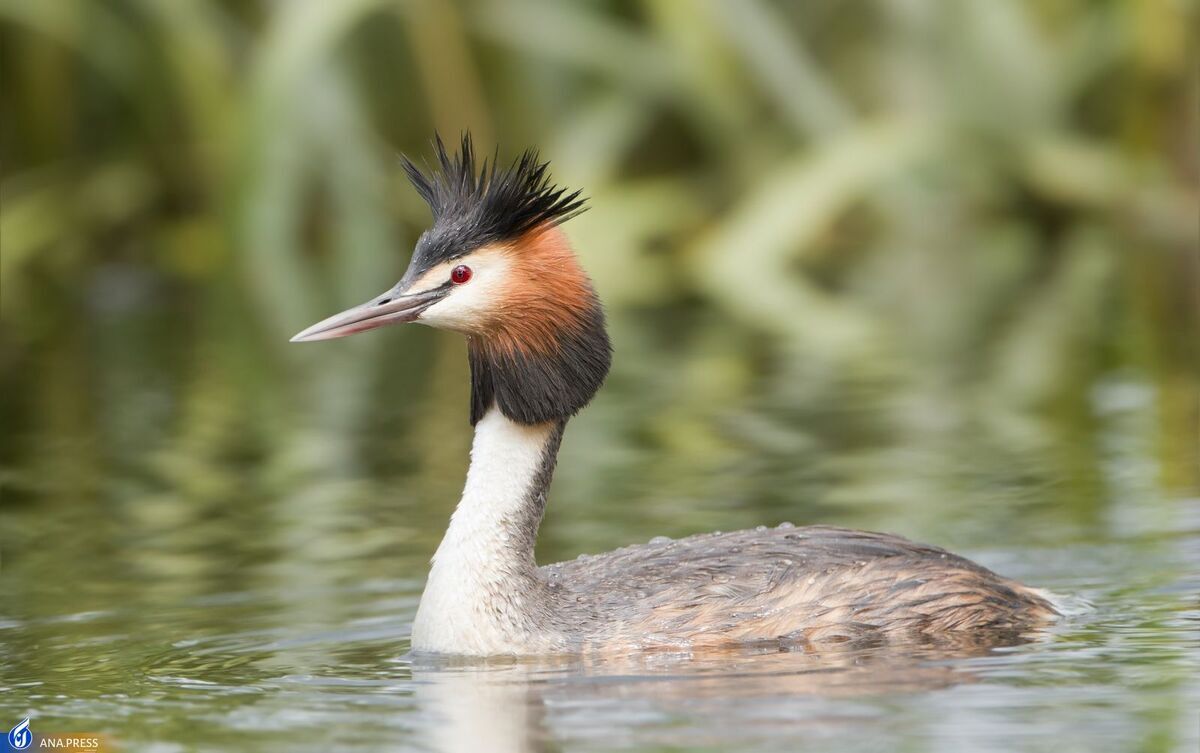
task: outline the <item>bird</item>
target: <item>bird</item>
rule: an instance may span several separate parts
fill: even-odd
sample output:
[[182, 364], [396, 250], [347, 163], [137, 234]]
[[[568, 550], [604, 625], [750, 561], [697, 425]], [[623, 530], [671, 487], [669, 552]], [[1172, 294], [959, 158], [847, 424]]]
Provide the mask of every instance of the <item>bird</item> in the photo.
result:
[[403, 278], [385, 293], [302, 330], [292, 342], [322, 341], [408, 321], [455, 331], [466, 337], [470, 376], [470, 420], [474, 431], [464, 489], [434, 556], [412, 627], [413, 652], [473, 657], [584, 654], [663, 650], [690, 651], [751, 646], [793, 650], [832, 645], [1028, 634], [1060, 616], [1054, 597], [944, 550], [894, 535], [821, 525], [781, 525], [652, 541], [539, 568], [533, 554], [565, 426], [595, 396], [609, 372], [613, 353], [600, 300], [561, 226], [587, 208], [583, 195], [553, 184], [548, 165], [533, 148], [501, 166], [498, 154], [478, 160], [469, 132], [454, 150], [436, 135], [432, 165], [401, 157], [402, 169], [432, 213], [432, 224], [419, 236]]

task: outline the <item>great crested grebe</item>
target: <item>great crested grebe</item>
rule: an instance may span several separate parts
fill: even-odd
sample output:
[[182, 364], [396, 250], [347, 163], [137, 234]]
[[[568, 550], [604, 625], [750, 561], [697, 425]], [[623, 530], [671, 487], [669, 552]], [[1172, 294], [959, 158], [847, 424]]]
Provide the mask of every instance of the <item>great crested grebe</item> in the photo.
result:
[[611, 350], [600, 300], [558, 226], [584, 209], [584, 199], [553, 185], [535, 151], [527, 151], [507, 169], [485, 159], [478, 170], [469, 134], [455, 156], [436, 139], [437, 166], [424, 172], [405, 158], [407, 177], [432, 210], [433, 225], [420, 237], [404, 277], [383, 295], [316, 324], [293, 337], [294, 342], [332, 339], [399, 322], [418, 322], [466, 334], [471, 375], [470, 420], [476, 429], [464, 491], [436, 553], [412, 629], [413, 650], [474, 656], [775, 644], [950, 635], [964, 631], [1022, 632], [1058, 615], [1046, 595], [945, 551], [891, 535], [823, 526], [766, 528], [662, 540], [539, 568], [533, 554], [565, 423], [591, 400], [610, 370]]

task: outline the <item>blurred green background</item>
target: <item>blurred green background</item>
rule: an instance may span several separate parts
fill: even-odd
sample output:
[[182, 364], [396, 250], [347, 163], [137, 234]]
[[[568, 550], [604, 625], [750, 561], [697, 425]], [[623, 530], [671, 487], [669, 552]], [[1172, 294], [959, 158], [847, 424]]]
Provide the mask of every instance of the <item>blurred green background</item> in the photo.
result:
[[[0, 688], [5, 718], [34, 713], [37, 729], [104, 729], [121, 739], [277, 749], [284, 729], [294, 749], [332, 749], [338, 726], [395, 748], [395, 727], [426, 718], [400, 654], [427, 563], [461, 488], [470, 439], [466, 350], [458, 336], [414, 326], [304, 347], [286, 342], [297, 330], [393, 285], [429, 215], [398, 169], [397, 153], [427, 157], [432, 134], [471, 131], [482, 151], [539, 148], [560, 184], [585, 190], [592, 209], [565, 226], [607, 305], [616, 354], [610, 382], [568, 431], [538, 554], [542, 562], [668, 535], [794, 520], [887, 529], [957, 549], [1015, 577], [1098, 602], [1097, 619], [1000, 672], [985, 696], [1004, 749], [1030, 718], [1091, 750], [1180, 750], [1195, 732], [1195, 597], [1200, 518], [1200, 5], [1195, 1], [682, 0], [457, 2], [378, 0], [0, 0]], [[924, 730], [960, 711], [955, 697], [900, 693], [863, 725], [854, 707], [815, 710], [862, 734], [924, 750]], [[559, 729], [563, 738], [617, 728], [642, 712], [589, 703], [569, 684], [557, 689], [610, 722]], [[721, 713], [669, 710], [702, 734], [764, 729]], [[382, 715], [358, 706], [376, 687]]]
[[[262, 2], [2, 2], [0, 413], [6, 499], [124, 500], [166, 494], [174, 503], [255, 498], [396, 476], [419, 478], [422, 499], [454, 500], [469, 439], [461, 339], [416, 328], [301, 349], [286, 340], [303, 326], [386, 288], [400, 275], [428, 213], [397, 170], [396, 152], [425, 156], [432, 133], [472, 132], [483, 148], [540, 146], [560, 183], [586, 190], [593, 209], [567, 227], [610, 310], [617, 357], [610, 388], [569, 440], [578, 495], [683, 496], [736, 470], [717, 505], [782, 506], [831, 494], [880, 503], [920, 498], [932, 520], [947, 512], [939, 489], [894, 491], [911, 460], [889, 460], [861, 475], [810, 469], [855, 447], [904, 447], [952, 467], [962, 438], [983, 442], [982, 464], [1046, 463], [1045, 474], [1074, 477], [1078, 513], [1097, 512], [1097, 397], [1114, 375], [1148, 386], [1159, 476], [1170, 489], [1194, 489], [1198, 472], [1198, 111], [1195, 2], [760, 2]], [[638, 468], [629, 489], [607, 479]], [[427, 522], [436, 530], [446, 508], [437, 505]]]
[[[420, 420], [451, 446], [438, 457], [455, 458], [466, 446], [463, 346], [451, 334], [397, 331], [318, 348], [287, 346], [286, 338], [311, 322], [388, 287], [400, 274], [428, 212], [398, 173], [396, 153], [427, 156], [431, 134], [472, 131], [484, 150], [540, 147], [561, 184], [585, 189], [593, 209], [567, 227], [611, 312], [618, 356], [613, 382], [631, 386], [609, 410], [639, 412], [654, 439], [718, 453], [726, 441], [712, 416], [760, 400], [794, 412], [855, 400], [854, 389], [886, 390], [903, 410], [858, 429], [953, 433], [982, 422], [999, 443], [1045, 435], [1047, 415], [1086, 425], [1091, 389], [1103, 375], [1129, 369], [1153, 385], [1162, 475], [1177, 488], [1196, 484], [1198, 324], [1197, 4], [1193, 2], [769, 2], [278, 2], [3, 0], [0, 4], [0, 128], [2, 279], [0, 290], [0, 451], [10, 496], [54, 484], [94, 493], [114, 459], [128, 459], [173, 488], [203, 494], [207, 484], [263, 483], [262, 462], [285, 471], [356, 473], [363, 465], [407, 463], [413, 448], [363, 439], [367, 427]], [[37, 464], [72, 454], [60, 473], [41, 473]], [[187, 448], [168, 463], [154, 456], [164, 445]]]

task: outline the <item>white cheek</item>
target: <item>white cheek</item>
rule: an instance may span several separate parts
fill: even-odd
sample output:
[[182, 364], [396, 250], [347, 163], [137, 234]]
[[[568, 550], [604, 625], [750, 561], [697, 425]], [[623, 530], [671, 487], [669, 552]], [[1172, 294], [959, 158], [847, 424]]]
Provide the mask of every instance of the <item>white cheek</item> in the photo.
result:
[[447, 296], [421, 313], [418, 321], [435, 327], [460, 331], [472, 331], [487, 322], [490, 312], [500, 298], [508, 270], [507, 259], [493, 258], [472, 267], [472, 276], [468, 282], [453, 287]]

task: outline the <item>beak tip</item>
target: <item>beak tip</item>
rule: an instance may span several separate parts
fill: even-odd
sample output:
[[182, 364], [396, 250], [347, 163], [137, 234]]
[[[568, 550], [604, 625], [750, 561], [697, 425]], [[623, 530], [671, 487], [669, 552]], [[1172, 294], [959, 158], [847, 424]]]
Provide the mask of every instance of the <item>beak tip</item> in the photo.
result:
[[327, 339], [326, 332], [318, 324], [303, 330], [289, 339], [289, 343], [301, 343], [310, 342]]

